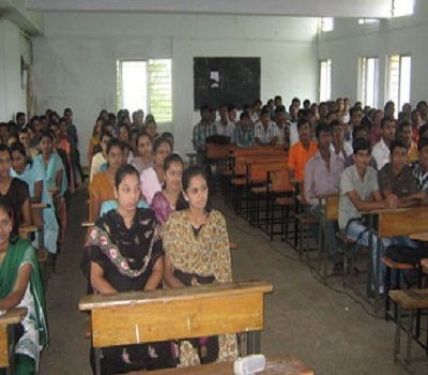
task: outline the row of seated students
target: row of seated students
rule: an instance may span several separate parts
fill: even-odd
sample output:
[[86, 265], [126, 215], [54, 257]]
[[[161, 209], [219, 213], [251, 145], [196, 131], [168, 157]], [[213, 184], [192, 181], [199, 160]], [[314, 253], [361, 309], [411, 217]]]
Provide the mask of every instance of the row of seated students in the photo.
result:
[[[344, 129], [345, 135], [345, 152], [351, 155], [352, 137], [355, 128], [362, 132], [365, 131], [370, 142], [373, 146], [381, 140], [381, 122], [383, 117], [394, 117], [395, 111], [395, 106], [393, 102], [386, 102], [384, 110], [367, 107], [363, 108], [359, 101], [351, 108], [349, 98], [339, 98], [335, 101], [312, 103], [307, 99], [303, 102], [303, 108], [301, 108], [299, 99], [294, 97], [287, 112], [280, 96], [276, 96], [274, 100], [270, 99], [263, 107], [261, 101], [257, 100], [252, 107], [244, 106], [238, 120], [237, 111], [235, 106], [220, 105], [218, 109], [219, 120], [216, 120], [216, 110], [207, 105], [203, 105], [200, 109], [201, 120], [194, 126], [192, 139], [194, 148], [199, 154], [204, 152], [206, 138], [216, 135], [228, 137], [231, 143], [235, 144], [239, 147], [250, 147], [256, 145], [283, 145], [287, 150], [299, 141], [298, 126], [299, 120], [304, 119], [308, 122], [312, 137], [315, 138], [316, 125], [320, 122], [331, 124], [336, 121], [340, 123]], [[411, 158], [415, 159], [417, 155], [416, 146], [419, 128], [427, 122], [428, 104], [424, 101], [420, 101], [414, 110], [408, 103], [404, 104], [398, 116], [398, 126], [405, 126], [407, 131], [409, 127], [411, 136], [406, 141], [412, 153]]]
[[[336, 120], [330, 123], [318, 123], [316, 130], [316, 141], [311, 141], [308, 121], [304, 119], [298, 120], [299, 142], [290, 149], [288, 162], [292, 175], [301, 183], [303, 198], [308, 210], [318, 217], [326, 235], [327, 247], [331, 252], [331, 258], [334, 263], [334, 272], [341, 273], [344, 266], [337, 253], [336, 229], [333, 223], [324, 221], [321, 213], [323, 197], [333, 194], [339, 194], [338, 226], [348, 237], [364, 247], [369, 245], [369, 228], [363, 217], [364, 213], [375, 209], [409, 207], [428, 204], [427, 176], [428, 170], [428, 139], [427, 135], [428, 126], [422, 123], [418, 129], [416, 148], [412, 139], [412, 125], [407, 120], [402, 120], [397, 129], [397, 121], [391, 116], [386, 116], [380, 119], [380, 131], [378, 142], [373, 145], [369, 139], [370, 130], [363, 125], [352, 125], [352, 146], [345, 147], [345, 130], [342, 124]], [[410, 247], [417, 247], [415, 243], [406, 238], [382, 239], [382, 252], [392, 244]], [[378, 240], [375, 235], [372, 244], [373, 270], [378, 250]], [[381, 277], [380, 292], [383, 292], [383, 278]]]
[[[196, 166], [184, 170], [184, 163], [181, 157], [173, 152], [173, 140], [171, 134], [155, 135], [152, 130], [148, 130], [146, 123], [135, 128], [134, 146], [129, 144], [131, 138], [120, 136], [123, 125], [119, 125], [117, 133], [113, 127], [102, 131], [99, 154], [103, 152], [106, 165], [95, 170], [88, 188], [90, 195], [90, 219], [96, 223], [89, 231], [81, 266], [91, 292], [105, 294], [137, 290], [155, 290], [163, 286], [171, 288], [232, 281], [232, 272], [228, 237], [225, 219], [221, 213], [209, 206], [207, 177], [204, 169]], [[223, 336], [103, 349], [101, 365], [102, 373], [108, 374], [134, 370], [196, 365], [217, 361], [233, 360], [238, 356], [236, 335]], [[94, 368], [94, 357], [91, 349], [91, 363]], [[134, 156], [130, 158], [127, 149], [133, 152]], [[94, 153], [92, 161], [97, 160]]]
[[[427, 122], [428, 104], [421, 100], [413, 111], [409, 103], [404, 104], [398, 118], [394, 119], [395, 107], [394, 102], [387, 102], [383, 110], [363, 107], [357, 102], [351, 109], [348, 99], [339, 98], [335, 101], [317, 104], [305, 100], [304, 108], [300, 109], [300, 100], [294, 98], [290, 106], [290, 112], [286, 113], [279, 96], [273, 101], [269, 101], [263, 108], [258, 100], [251, 109], [244, 109], [240, 116], [241, 120], [235, 123], [225, 117], [224, 106], [219, 108], [220, 121], [214, 122], [208, 106], [201, 107], [201, 121], [195, 125], [193, 132], [193, 142], [196, 151], [203, 155], [205, 148], [205, 141], [208, 136], [216, 134], [229, 136], [231, 142], [240, 147], [263, 146], [281, 143], [289, 149], [288, 162], [290, 177], [300, 184], [302, 191], [301, 198], [307, 209], [319, 217], [326, 233], [335, 272], [342, 272], [343, 264], [337, 255], [336, 230], [332, 223], [322, 223], [320, 197], [333, 194], [340, 194], [339, 207], [339, 227], [349, 237], [362, 245], [368, 245], [368, 229], [362, 218], [362, 212], [378, 208], [408, 207], [427, 203], [428, 163], [423, 154], [428, 151], [428, 127]], [[392, 243], [398, 243], [411, 247], [416, 245], [407, 239], [400, 238], [383, 241], [384, 249]], [[246, 132], [251, 134], [251, 142], [244, 144], [240, 135]], [[372, 246], [377, 249], [376, 237]], [[284, 136], [277, 137], [282, 130]], [[295, 134], [297, 128], [297, 140]]]
[[[77, 131], [72, 119], [72, 111], [68, 108], [64, 112], [64, 118], [60, 119], [56, 112], [48, 110], [44, 116], [33, 116], [27, 125], [25, 113], [17, 113], [16, 122], [0, 123], [0, 287], [0, 310], [7, 310], [17, 307], [27, 307], [27, 314], [22, 321], [15, 329], [15, 350], [14, 363], [16, 374], [34, 374], [38, 370], [41, 350], [48, 345], [48, 330], [44, 288], [39, 262], [34, 249], [40, 245], [36, 238], [32, 243], [19, 236], [19, 230], [33, 224], [35, 220], [43, 224], [43, 250], [48, 250], [48, 266], [54, 265], [56, 256], [63, 242], [66, 225], [66, 197], [68, 192], [74, 190], [73, 174], [80, 169], [80, 179], [85, 180], [78, 160]], [[41, 204], [42, 209], [41, 218], [35, 219], [32, 204]]]
[[[231, 265], [228, 236], [225, 219], [220, 212], [211, 208], [208, 202], [208, 185], [205, 171], [196, 166], [184, 170], [183, 162], [177, 154], [171, 154], [164, 159], [164, 179], [161, 189], [156, 192], [150, 208], [141, 205], [141, 174], [132, 164], [121, 163], [114, 176], [115, 209], [108, 209], [101, 213], [94, 226], [90, 229], [81, 265], [82, 270], [93, 292], [103, 294], [140, 290], [151, 291], [165, 286], [171, 288], [232, 281]], [[160, 343], [108, 348], [102, 349], [101, 369], [103, 374], [117, 373], [140, 369], [151, 369], [180, 366], [189, 366], [217, 361], [234, 360], [237, 355], [237, 342], [235, 334], [220, 336]], [[94, 365], [93, 350], [90, 362]], [[116, 142], [110, 140], [110, 154], [112, 145]]]

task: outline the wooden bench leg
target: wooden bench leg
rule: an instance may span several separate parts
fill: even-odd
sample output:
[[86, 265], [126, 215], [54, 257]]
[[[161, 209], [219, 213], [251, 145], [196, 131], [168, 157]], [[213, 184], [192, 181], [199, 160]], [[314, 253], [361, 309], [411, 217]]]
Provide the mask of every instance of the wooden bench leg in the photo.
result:
[[397, 361], [399, 352], [400, 350], [401, 328], [401, 322], [402, 310], [400, 305], [398, 305], [398, 313], [396, 321], [396, 332], [395, 337], [394, 356], [394, 361]]
[[101, 375], [101, 349], [99, 348], [94, 348], [95, 367], [95, 374], [97, 375]]
[[411, 359], [412, 355], [412, 350], [413, 332], [414, 314], [414, 310], [412, 309], [409, 314], [408, 330], [407, 334], [407, 338], [406, 357], [406, 364], [410, 364]]
[[261, 347], [261, 336], [259, 331], [253, 331], [247, 333], [247, 355], [260, 353]]
[[15, 327], [14, 325], [10, 325], [7, 327], [8, 345], [9, 366], [6, 370], [6, 375], [14, 375], [15, 373]]

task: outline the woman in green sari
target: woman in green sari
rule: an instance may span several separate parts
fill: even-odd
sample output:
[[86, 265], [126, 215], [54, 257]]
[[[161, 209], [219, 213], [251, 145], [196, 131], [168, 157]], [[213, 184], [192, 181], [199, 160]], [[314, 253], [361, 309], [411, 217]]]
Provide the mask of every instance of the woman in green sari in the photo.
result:
[[11, 235], [13, 226], [13, 210], [5, 203], [0, 203], [0, 310], [7, 310], [19, 307], [27, 307], [28, 313], [15, 330], [16, 341], [15, 350], [15, 372], [19, 375], [35, 374], [38, 368], [40, 351], [47, 345], [48, 338], [44, 292], [37, 258], [34, 250], [28, 242], [16, 236]]

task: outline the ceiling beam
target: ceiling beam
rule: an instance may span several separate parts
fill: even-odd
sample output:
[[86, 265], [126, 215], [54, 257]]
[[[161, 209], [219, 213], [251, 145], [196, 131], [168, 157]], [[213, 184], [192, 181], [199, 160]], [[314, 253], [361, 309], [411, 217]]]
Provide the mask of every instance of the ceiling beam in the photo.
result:
[[43, 15], [39, 12], [28, 11], [25, 7], [25, 0], [0, 0], [0, 15], [8, 19], [17, 25], [19, 28], [27, 33], [31, 36], [37, 36], [43, 34]]
[[264, 15], [319, 17], [353, 17], [376, 18], [385, 18], [390, 16], [391, 0], [260, 0], [71, 0], [27, 0], [27, 7], [31, 10], [48, 12], [73, 11], [126, 12], [145, 12], [215, 14]]

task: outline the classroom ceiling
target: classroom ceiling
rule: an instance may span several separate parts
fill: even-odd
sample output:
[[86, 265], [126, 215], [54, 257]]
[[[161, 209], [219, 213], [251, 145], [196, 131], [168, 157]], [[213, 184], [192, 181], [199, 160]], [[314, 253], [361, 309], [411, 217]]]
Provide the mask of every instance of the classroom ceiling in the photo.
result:
[[119, 12], [146, 12], [212, 14], [272, 15], [318, 17], [366, 17], [381, 18], [390, 17], [392, 0], [27, 0], [27, 9], [46, 12], [76, 11]]

